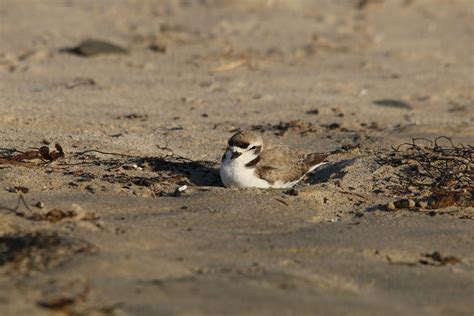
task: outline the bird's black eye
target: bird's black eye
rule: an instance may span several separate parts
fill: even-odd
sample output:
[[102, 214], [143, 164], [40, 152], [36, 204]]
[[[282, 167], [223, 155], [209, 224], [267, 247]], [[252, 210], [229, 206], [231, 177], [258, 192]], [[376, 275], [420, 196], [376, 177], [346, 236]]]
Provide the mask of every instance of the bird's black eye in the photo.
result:
[[253, 150], [257, 148], [257, 146], [253, 146], [248, 150]]

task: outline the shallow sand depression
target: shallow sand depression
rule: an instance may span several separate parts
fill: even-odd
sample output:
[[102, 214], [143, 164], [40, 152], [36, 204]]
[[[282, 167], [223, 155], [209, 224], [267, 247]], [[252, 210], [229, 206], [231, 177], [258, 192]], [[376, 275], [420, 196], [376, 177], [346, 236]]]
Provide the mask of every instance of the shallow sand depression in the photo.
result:
[[[472, 146], [474, 142], [474, 24], [474, 5], [470, 0], [266, 1], [5, 1], [0, 2], [0, 307], [0, 315], [304, 315], [471, 315], [474, 311], [474, 208], [472, 204]], [[229, 137], [238, 129], [250, 129], [263, 137], [308, 152], [332, 152], [329, 163], [308, 176], [292, 190], [275, 190], [224, 188], [218, 176], [219, 163]], [[429, 194], [439, 194], [415, 175], [427, 169], [403, 169], [417, 164], [406, 151], [394, 153], [391, 147], [420, 138], [433, 140], [442, 135], [441, 148], [423, 140], [422, 154], [456, 156], [463, 183], [441, 182], [457, 190], [449, 199], [432, 201]], [[175, 190], [185, 184], [188, 189], [181, 193]]]

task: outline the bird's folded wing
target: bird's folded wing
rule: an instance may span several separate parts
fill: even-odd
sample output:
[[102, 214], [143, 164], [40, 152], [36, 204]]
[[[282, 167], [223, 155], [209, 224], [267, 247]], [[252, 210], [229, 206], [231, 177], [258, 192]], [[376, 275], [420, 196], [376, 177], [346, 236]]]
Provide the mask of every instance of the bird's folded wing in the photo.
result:
[[310, 166], [304, 161], [304, 157], [296, 152], [285, 146], [275, 146], [262, 151], [259, 161], [256, 165], [256, 173], [262, 178], [273, 184], [275, 181], [291, 182], [297, 180], [303, 176], [308, 171]]

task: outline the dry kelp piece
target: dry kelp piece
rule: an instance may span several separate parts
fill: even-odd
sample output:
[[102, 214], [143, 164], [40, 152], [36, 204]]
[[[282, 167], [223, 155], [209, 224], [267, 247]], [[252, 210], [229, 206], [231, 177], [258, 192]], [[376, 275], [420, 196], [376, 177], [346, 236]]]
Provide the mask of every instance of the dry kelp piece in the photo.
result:
[[395, 261], [388, 255], [385, 257], [390, 264], [401, 265], [411, 266], [424, 265], [439, 267], [449, 265], [453, 265], [461, 263], [461, 259], [457, 257], [453, 256], [445, 256], [441, 255], [439, 251], [435, 251], [431, 253], [421, 254], [422, 258], [415, 261]]
[[4, 150], [0, 155], [0, 163], [15, 162], [19, 162], [27, 160], [31, 160], [35, 159], [40, 158], [40, 155], [39, 150], [33, 150], [24, 152], [18, 151], [14, 149], [7, 149], [9, 150]]
[[0, 163], [8, 163], [13, 164], [32, 160], [39, 159], [50, 162], [66, 156], [62, 147], [62, 146], [57, 143], [55, 145], [55, 150], [51, 151], [48, 146], [43, 146], [38, 149], [28, 151], [24, 152], [18, 151], [14, 149], [3, 150], [0, 154]]
[[436, 251], [432, 253], [428, 253], [423, 255], [424, 259], [419, 259], [419, 263], [426, 265], [439, 266], [444, 266], [450, 264], [452, 264], [451, 265], [460, 263], [461, 261], [460, 259], [454, 256], [445, 256], [441, 255], [438, 251]]
[[6, 272], [11, 272], [15, 274], [26, 275], [34, 271], [43, 271], [49, 268], [54, 267], [71, 259], [73, 255], [81, 253], [90, 253], [94, 251], [94, 246], [87, 242], [82, 240], [73, 239], [60, 235], [55, 232], [45, 231], [39, 231], [35, 232], [14, 234], [5, 235], [0, 237], [0, 269], [6, 268]]
[[395, 175], [398, 182], [391, 186], [391, 190], [397, 194], [418, 193], [418, 197], [422, 193], [430, 193], [424, 198], [428, 204], [428, 208], [442, 208], [450, 206], [474, 206], [474, 184], [473, 180], [474, 154], [474, 149], [471, 145], [455, 144], [449, 137], [441, 136], [432, 141], [427, 139], [413, 139], [411, 143], [406, 143], [394, 148], [388, 153], [384, 152], [378, 155], [378, 163], [391, 165], [398, 171]]
[[92, 57], [97, 55], [106, 54], [127, 54], [128, 50], [115, 44], [108, 42], [99, 40], [91, 39], [87, 39], [82, 41], [78, 46], [70, 48], [65, 48], [60, 50], [60, 52], [65, 52], [76, 55], [84, 57]]
[[454, 205], [464, 207], [474, 207], [474, 187], [471, 186], [470, 188], [464, 188], [460, 190], [454, 191], [449, 191], [442, 189], [436, 189], [436, 188], [432, 190], [433, 193], [430, 198], [428, 202], [428, 207], [434, 209], [443, 208], [448, 207]]
[[64, 156], [64, 152], [62, 147], [57, 143], [55, 145], [55, 149], [57, 150], [51, 151], [50, 150], [48, 146], [43, 146], [39, 149], [40, 157], [45, 160], [52, 161], [56, 160], [59, 158], [65, 157]]

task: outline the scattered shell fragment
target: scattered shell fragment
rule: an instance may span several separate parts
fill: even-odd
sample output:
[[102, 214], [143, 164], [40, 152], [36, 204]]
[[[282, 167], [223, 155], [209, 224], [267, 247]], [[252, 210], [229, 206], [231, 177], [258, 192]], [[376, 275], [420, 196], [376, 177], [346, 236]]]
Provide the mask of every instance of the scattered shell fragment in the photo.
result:
[[243, 58], [215, 67], [212, 68], [208, 71], [213, 72], [219, 72], [228, 71], [241, 66], [247, 63], [249, 61], [245, 58]]
[[125, 164], [121, 167], [126, 170], [139, 169], [138, 165], [134, 163], [130, 164]]
[[82, 86], [95, 86], [96, 84], [95, 80], [91, 78], [83, 78], [77, 77], [70, 81], [65, 84], [65, 88], [68, 89], [74, 89], [75, 87]]
[[409, 110], [412, 110], [412, 106], [409, 104], [403, 101], [390, 99], [383, 99], [381, 100], [377, 100], [373, 101], [373, 104], [380, 106], [387, 107], [397, 108]]
[[428, 206], [428, 202], [424, 201], [417, 201], [417, 206], [423, 209], [426, 209]]
[[182, 195], [182, 193], [183, 193], [187, 190], [188, 186], [187, 185], [184, 185], [177, 187], [173, 194], [171, 195], [177, 197], [178, 197]]
[[34, 206], [41, 209], [44, 208], [44, 203], [40, 201], [39, 201], [35, 204], [34, 205]]

